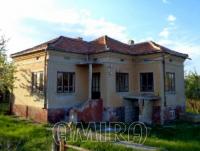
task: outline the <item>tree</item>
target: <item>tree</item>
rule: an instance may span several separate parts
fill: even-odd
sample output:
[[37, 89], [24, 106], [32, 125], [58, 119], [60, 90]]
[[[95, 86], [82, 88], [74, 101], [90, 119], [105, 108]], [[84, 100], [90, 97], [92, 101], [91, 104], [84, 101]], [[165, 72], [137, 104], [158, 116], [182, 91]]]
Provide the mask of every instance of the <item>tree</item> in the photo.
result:
[[186, 75], [185, 78], [185, 91], [186, 97], [190, 99], [199, 100], [200, 98], [200, 75], [198, 75], [196, 71], [192, 71], [194, 72], [188, 72], [190, 73]]
[[4, 93], [4, 92], [8, 90], [11, 91], [12, 91], [14, 84], [14, 73], [15, 69], [13, 63], [8, 61], [6, 53], [6, 45], [7, 41], [4, 36], [1, 36], [0, 39], [0, 92]]

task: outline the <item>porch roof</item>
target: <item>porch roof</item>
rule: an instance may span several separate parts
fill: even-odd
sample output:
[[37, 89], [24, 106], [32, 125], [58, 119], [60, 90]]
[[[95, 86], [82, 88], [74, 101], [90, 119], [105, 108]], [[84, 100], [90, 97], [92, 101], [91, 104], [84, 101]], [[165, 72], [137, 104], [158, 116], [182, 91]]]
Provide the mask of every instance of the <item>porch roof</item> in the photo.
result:
[[86, 65], [90, 64], [97, 65], [102, 65], [103, 63], [104, 62], [94, 61], [82, 61], [75, 64], [80, 65]]
[[148, 94], [140, 93], [138, 94], [132, 94], [122, 97], [126, 100], [134, 100], [138, 99], [136, 100], [142, 99], [146, 101], [150, 101], [159, 100], [160, 98], [161, 97], [154, 94]]

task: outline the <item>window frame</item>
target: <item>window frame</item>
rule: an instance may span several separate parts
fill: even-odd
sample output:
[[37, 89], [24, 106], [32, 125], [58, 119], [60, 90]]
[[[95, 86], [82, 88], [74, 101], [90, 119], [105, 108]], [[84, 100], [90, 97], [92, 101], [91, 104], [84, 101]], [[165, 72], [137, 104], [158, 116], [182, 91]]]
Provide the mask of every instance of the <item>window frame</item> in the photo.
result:
[[44, 72], [42, 71], [33, 71], [35, 72], [31, 72], [31, 92], [34, 93], [38, 93], [43, 94], [44, 92]]
[[[68, 94], [72, 93], [75, 93], [75, 72], [66, 72], [58, 71], [57, 74], [57, 79], [56, 90], [58, 94], [65, 93], [70, 93]], [[61, 81], [62, 79], [61, 85], [58, 85], [58, 76], [59, 74], [63, 75], [61, 77]], [[61, 91], [59, 91], [58, 87], [61, 87]], [[66, 81], [66, 86], [65, 83], [65, 79]], [[70, 79], [71, 78], [73, 79]]]
[[100, 86], [100, 72], [93, 72], [92, 75], [92, 92], [100, 92], [101, 87]]
[[115, 79], [116, 87], [116, 92], [129, 92], [129, 73], [127, 72], [116, 72], [116, 77], [115, 75], [116, 81]]
[[[171, 93], [175, 93], [176, 91], [176, 77], [175, 72], [166, 72], [165, 77], [165, 91]], [[168, 75], [172, 76], [172, 79], [170, 79]], [[170, 83], [167, 83], [168, 82]]]
[[[140, 72], [139, 76], [140, 80], [140, 92], [154, 92], [154, 73], [152, 72]], [[152, 74], [152, 87], [151, 85], [152, 89], [148, 89], [148, 88], [147, 89], [143, 89], [142, 82], [142, 74], [148, 74], [146, 75], [147, 77], [146, 76], [147, 80], [146, 78], [147, 82], [147, 86], [145, 87], [150, 87], [149, 86], [148, 83], [148, 79], [149, 79], [147, 75], [149, 74]]]

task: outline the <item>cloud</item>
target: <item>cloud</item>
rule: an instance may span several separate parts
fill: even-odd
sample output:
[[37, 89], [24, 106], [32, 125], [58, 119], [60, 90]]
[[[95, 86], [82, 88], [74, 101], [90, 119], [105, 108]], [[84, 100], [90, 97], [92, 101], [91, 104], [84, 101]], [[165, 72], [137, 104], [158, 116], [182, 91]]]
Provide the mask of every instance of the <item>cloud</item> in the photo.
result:
[[160, 37], [167, 38], [169, 37], [170, 33], [168, 28], [164, 28], [159, 34]]
[[[200, 73], [200, 69], [199, 68], [195, 68], [196, 65], [196, 67], [200, 66], [200, 62], [199, 61], [200, 55], [199, 51], [200, 49], [200, 45], [198, 43], [187, 40], [177, 39], [173, 39], [166, 41], [162, 41], [164, 42], [163, 44], [160, 40], [159, 43], [168, 47], [171, 49], [176, 50], [176, 51], [188, 54], [189, 56], [192, 60], [186, 60], [185, 65], [185, 69], [186, 71], [190, 71], [196, 69], [197, 69], [197, 72]], [[189, 37], [188, 38], [189, 40]], [[168, 43], [165, 43], [166, 42]]]
[[[103, 18], [94, 18], [91, 11], [85, 10], [80, 10], [73, 8], [66, 8], [65, 6], [61, 6], [56, 0], [23, 0], [17, 1], [8, 0], [0, 2], [3, 7], [0, 10], [0, 16], [1, 20], [0, 24], [0, 28], [3, 32], [10, 40], [8, 44], [9, 54], [18, 51], [31, 47], [35, 45], [48, 39], [41, 38], [49, 31], [49, 38], [54, 38], [54, 36], [58, 36], [56, 32], [60, 31], [59, 34], [67, 34], [64, 36], [68, 36], [68, 34], [73, 33], [77, 36], [83, 36], [92, 38], [96, 38], [105, 34], [113, 37], [120, 40], [124, 41], [128, 41], [128, 35], [125, 27], [112, 22], [108, 21]], [[39, 24], [42, 23], [42, 26]]]
[[174, 22], [176, 19], [177, 18], [173, 15], [169, 15], [167, 18], [168, 21], [170, 22]]

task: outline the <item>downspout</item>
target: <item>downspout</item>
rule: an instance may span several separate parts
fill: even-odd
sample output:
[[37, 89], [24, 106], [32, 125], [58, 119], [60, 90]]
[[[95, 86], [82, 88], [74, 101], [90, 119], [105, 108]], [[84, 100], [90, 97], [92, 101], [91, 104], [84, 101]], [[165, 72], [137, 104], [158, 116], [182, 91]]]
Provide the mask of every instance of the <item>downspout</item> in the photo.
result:
[[163, 71], [162, 69], [163, 75], [163, 101], [165, 102], [161, 102], [161, 124], [164, 124], [164, 109], [166, 105], [166, 98], [165, 85], [166, 81], [165, 83], [166, 79], [165, 78], [166, 73], [165, 75], [166, 68], [165, 55], [163, 52], [162, 57], [162, 67]]
[[87, 54], [87, 58], [85, 59], [87, 59], [88, 67], [88, 82], [89, 80], [88, 85], [88, 99], [91, 100], [92, 98], [92, 93], [91, 95], [92, 91], [92, 62], [90, 62], [89, 54]]
[[166, 76], [165, 71], [166, 73], [166, 68], [165, 55], [164, 54], [162, 55], [163, 61], [162, 60], [163, 66], [163, 78], [164, 86], [163, 84], [164, 96], [164, 106], [166, 106], [166, 90], [165, 86], [166, 82]]
[[47, 47], [45, 50], [44, 64], [44, 109], [47, 109]]

